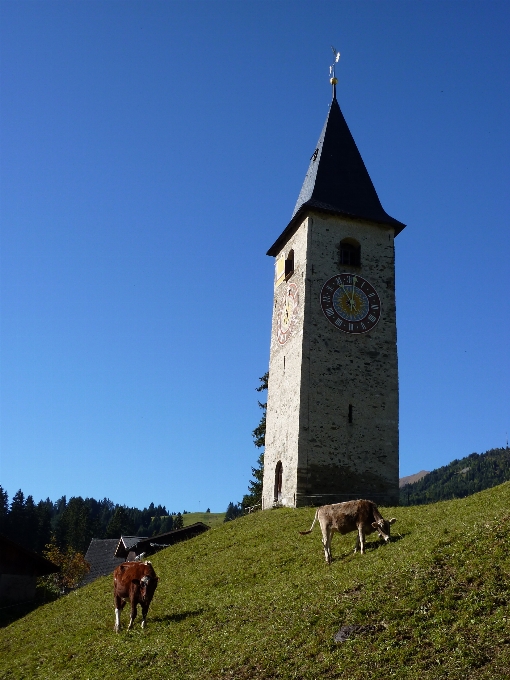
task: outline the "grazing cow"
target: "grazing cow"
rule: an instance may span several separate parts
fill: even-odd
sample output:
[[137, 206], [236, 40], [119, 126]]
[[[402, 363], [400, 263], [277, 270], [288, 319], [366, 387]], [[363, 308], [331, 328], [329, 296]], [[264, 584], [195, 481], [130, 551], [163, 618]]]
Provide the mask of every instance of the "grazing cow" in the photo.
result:
[[364, 551], [364, 543], [365, 535], [377, 531], [386, 543], [390, 540], [390, 525], [396, 522], [395, 518], [384, 520], [377, 507], [372, 501], [364, 500], [357, 500], [318, 507], [310, 531], [299, 532], [303, 535], [310, 534], [318, 519], [322, 532], [322, 540], [327, 564], [331, 563], [331, 541], [334, 531], [344, 534], [357, 530], [358, 534], [354, 551], [360, 546], [362, 555]]
[[131, 607], [131, 615], [128, 629], [131, 629], [137, 614], [137, 605], [141, 604], [142, 616], [142, 628], [145, 627], [147, 613], [159, 580], [150, 562], [125, 562], [116, 567], [114, 573], [115, 632], [120, 631], [120, 612], [129, 599]]

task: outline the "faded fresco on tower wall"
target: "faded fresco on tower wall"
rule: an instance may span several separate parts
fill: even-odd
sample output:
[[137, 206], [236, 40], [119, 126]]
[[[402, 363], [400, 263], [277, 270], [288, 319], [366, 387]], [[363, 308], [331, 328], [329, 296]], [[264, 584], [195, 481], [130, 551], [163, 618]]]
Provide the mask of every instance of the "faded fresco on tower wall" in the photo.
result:
[[[290, 251], [294, 251], [294, 272], [289, 278], [278, 285], [275, 273], [275, 286], [270, 353], [266, 431], [264, 462], [263, 508], [272, 507], [275, 500], [275, 474], [277, 462], [281, 461], [283, 469], [281, 505], [294, 506], [297, 487], [297, 478], [300, 423], [300, 393], [302, 362], [304, 307], [305, 303], [307, 232], [308, 220], [305, 220], [275, 259], [277, 263], [282, 255], [287, 256]], [[291, 284], [297, 288], [298, 302], [293, 312], [290, 331], [284, 343], [279, 342], [279, 329], [282, 325], [282, 317], [285, 313], [285, 300], [288, 296], [288, 288]]]

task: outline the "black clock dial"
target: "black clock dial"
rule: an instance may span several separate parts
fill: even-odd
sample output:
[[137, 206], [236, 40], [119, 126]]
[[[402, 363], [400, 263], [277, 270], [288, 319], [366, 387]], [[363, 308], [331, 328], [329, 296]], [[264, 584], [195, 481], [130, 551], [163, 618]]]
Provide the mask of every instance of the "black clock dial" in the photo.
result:
[[324, 284], [320, 296], [321, 308], [328, 321], [338, 329], [346, 333], [359, 334], [372, 330], [379, 321], [381, 312], [381, 302], [375, 289], [367, 280], [360, 276], [348, 273], [342, 273], [331, 278]]

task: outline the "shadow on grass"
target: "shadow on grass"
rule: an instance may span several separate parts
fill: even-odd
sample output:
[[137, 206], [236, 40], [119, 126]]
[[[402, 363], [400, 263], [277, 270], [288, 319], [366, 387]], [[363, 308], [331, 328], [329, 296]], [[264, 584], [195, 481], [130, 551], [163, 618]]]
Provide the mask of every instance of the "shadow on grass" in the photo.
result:
[[33, 601], [11, 605], [4, 606], [0, 608], [0, 628], [4, 628], [17, 620], [22, 618], [41, 606], [54, 600], [46, 599], [40, 599], [38, 598]]
[[[365, 553], [369, 553], [380, 548], [387, 547], [387, 544], [382, 541], [366, 541], [365, 544]], [[344, 560], [349, 557], [354, 557], [354, 558], [358, 555], [360, 555], [359, 550], [355, 553], [353, 548], [344, 553], [333, 557], [333, 562]], [[407, 534], [397, 534], [399, 535], [392, 536], [389, 543], [393, 543], [403, 539]]]
[[151, 621], [158, 622], [171, 622], [176, 623], [184, 620], [188, 618], [200, 616], [204, 613], [204, 609], [202, 608], [197, 610], [191, 611], [186, 611], [173, 614], [169, 614], [162, 616], [153, 617]]

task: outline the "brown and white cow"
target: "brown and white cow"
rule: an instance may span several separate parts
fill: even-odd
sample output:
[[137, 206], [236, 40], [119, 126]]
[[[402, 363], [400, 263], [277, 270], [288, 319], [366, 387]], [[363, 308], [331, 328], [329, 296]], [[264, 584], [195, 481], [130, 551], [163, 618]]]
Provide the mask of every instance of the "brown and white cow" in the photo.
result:
[[355, 500], [320, 507], [317, 509], [310, 531], [299, 532], [303, 535], [311, 533], [318, 519], [322, 532], [322, 540], [327, 564], [331, 563], [331, 544], [332, 536], [335, 531], [341, 534], [346, 534], [357, 530], [358, 533], [354, 553], [360, 546], [362, 555], [364, 551], [364, 543], [365, 535], [377, 531], [386, 543], [390, 540], [390, 525], [396, 522], [395, 518], [384, 520], [377, 507], [371, 500]]
[[137, 614], [137, 605], [141, 604], [142, 616], [142, 628], [145, 628], [147, 613], [159, 580], [150, 562], [125, 562], [116, 567], [114, 573], [115, 632], [120, 631], [120, 612], [129, 599], [131, 607], [131, 615], [128, 629], [131, 629]]

